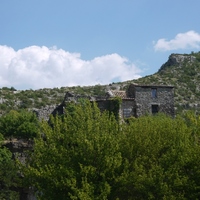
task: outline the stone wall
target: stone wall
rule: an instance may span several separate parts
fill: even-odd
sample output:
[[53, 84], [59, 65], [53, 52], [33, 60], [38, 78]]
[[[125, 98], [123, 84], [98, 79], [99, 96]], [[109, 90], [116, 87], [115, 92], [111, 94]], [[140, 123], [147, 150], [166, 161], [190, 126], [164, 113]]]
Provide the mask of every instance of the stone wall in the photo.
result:
[[[136, 116], [138, 117], [142, 115], [144, 115], [148, 113], [152, 113], [152, 105], [158, 105], [159, 112], [162, 112], [172, 116], [174, 116], [174, 91], [173, 87], [167, 86], [136, 86], [135, 94], [136, 110]], [[152, 97], [152, 88], [154, 88], [157, 90], [157, 94], [155, 98]]]
[[[122, 98], [122, 102], [121, 106], [119, 110], [119, 117], [126, 118], [131, 116], [138, 117], [144, 115], [148, 113], [152, 113], [152, 105], [158, 105], [159, 109], [159, 112], [161, 112], [174, 116], [174, 91], [172, 86], [142, 86], [134, 84], [131, 84], [128, 89], [125, 97]], [[73, 102], [77, 103], [81, 99], [87, 99], [92, 102], [95, 101], [101, 111], [108, 110], [112, 111], [113, 109], [109, 99], [117, 96], [109, 96], [105, 94], [105, 96], [99, 97], [86, 96], [78, 95], [73, 93], [67, 92], [63, 101], [60, 105], [53, 105], [44, 107], [41, 109], [35, 109], [33, 110], [41, 121], [43, 119], [48, 121], [51, 114], [55, 115], [57, 114], [59, 115], [64, 113], [64, 108], [68, 102]], [[152, 98], [151, 88], [157, 88], [157, 98]]]
[[134, 99], [123, 99], [122, 102], [121, 107], [119, 113], [120, 117], [123, 118], [127, 118], [133, 116], [135, 116], [135, 103]]

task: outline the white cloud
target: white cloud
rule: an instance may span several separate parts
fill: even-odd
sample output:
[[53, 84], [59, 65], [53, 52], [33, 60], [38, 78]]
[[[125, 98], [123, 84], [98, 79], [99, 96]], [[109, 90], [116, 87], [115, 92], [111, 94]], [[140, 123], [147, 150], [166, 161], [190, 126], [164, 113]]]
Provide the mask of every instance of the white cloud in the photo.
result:
[[192, 30], [185, 33], [180, 33], [176, 35], [174, 39], [170, 40], [169, 41], [164, 38], [160, 39], [156, 42], [154, 42], [154, 49], [157, 51], [168, 51], [172, 50], [183, 49], [200, 48], [200, 34]]
[[0, 87], [9, 87], [13, 86], [17, 89], [29, 89], [49, 88], [66, 86], [87, 85], [106, 84], [110, 83], [117, 78], [120, 81], [122, 81], [139, 78], [140, 69], [133, 64], [129, 63], [128, 59], [116, 54], [112, 54], [94, 58], [95, 59], [86, 61], [82, 59], [78, 53], [71, 53], [55, 47], [51, 48], [35, 46], [31, 46], [17, 51], [10, 47], [0, 45]]

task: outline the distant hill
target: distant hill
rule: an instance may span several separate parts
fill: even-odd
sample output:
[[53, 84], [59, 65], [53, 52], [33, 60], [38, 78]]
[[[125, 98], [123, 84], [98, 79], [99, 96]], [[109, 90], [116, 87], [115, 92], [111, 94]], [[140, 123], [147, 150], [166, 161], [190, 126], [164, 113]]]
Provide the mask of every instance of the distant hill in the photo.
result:
[[160, 68], [157, 73], [135, 80], [131, 80], [123, 82], [114, 83], [107, 85], [99, 85], [83, 87], [78, 86], [74, 87], [48, 88], [37, 90], [32, 90], [18, 91], [13, 87], [10, 88], [4, 87], [0, 89], [0, 114], [7, 112], [12, 109], [35, 108], [40, 109], [41, 107], [48, 106], [56, 105], [60, 104], [63, 100], [66, 92], [71, 91], [82, 95], [99, 96], [105, 95], [105, 91], [109, 89], [125, 90], [130, 83], [135, 83], [145, 85], [173, 85], [175, 88], [175, 103], [176, 113], [180, 113], [184, 110], [194, 110], [198, 113], [200, 113], [200, 52], [196, 53], [186, 54], [171, 54], [167, 62], [163, 64]]
[[147, 84], [169, 85], [173, 85], [175, 88], [175, 106], [178, 113], [183, 111], [181, 110], [194, 110], [200, 113], [200, 52], [196, 53], [186, 54], [170, 54], [168, 61], [161, 66], [157, 73], [149, 76], [144, 77], [135, 81], [136, 83]]

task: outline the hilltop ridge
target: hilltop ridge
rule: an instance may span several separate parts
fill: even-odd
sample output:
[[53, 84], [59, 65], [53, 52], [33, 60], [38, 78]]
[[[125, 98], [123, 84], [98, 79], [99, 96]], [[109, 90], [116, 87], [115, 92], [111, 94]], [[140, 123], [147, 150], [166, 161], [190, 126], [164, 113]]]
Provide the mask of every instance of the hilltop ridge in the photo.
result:
[[33, 90], [17, 91], [12, 87], [10, 88], [4, 87], [0, 89], [0, 114], [7, 112], [12, 109], [40, 109], [45, 107], [50, 109], [58, 105], [62, 102], [67, 91], [72, 91], [76, 93], [81, 95], [100, 96], [105, 95], [105, 92], [110, 89], [113, 90], [126, 90], [129, 84], [132, 83], [146, 85], [173, 85], [175, 89], [175, 104], [176, 112], [180, 113], [184, 110], [194, 110], [198, 113], [200, 113], [200, 52], [195, 53], [193, 52], [190, 54], [171, 54], [168, 59], [160, 68], [157, 73], [140, 78], [136, 80], [131, 80], [123, 82], [113, 83], [106, 85], [85, 86], [81, 87], [81, 86], [54, 88], [46, 88], [38, 90]]
[[196, 61], [196, 57], [194, 55], [188, 54], [171, 54], [169, 57], [167, 62], [162, 65], [158, 71], [158, 72], [162, 72], [161, 71], [166, 69], [167, 67], [174, 66], [180, 66], [183, 62], [194, 63]]

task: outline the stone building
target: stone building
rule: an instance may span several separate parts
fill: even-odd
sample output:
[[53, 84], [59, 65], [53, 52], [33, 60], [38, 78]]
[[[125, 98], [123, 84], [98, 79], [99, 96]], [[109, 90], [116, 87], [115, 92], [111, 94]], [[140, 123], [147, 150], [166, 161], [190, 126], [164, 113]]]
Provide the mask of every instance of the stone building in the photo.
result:
[[119, 107], [118, 113], [121, 118], [128, 118], [132, 116], [135, 117], [139, 117], [146, 114], [154, 114], [160, 112], [164, 113], [171, 116], [175, 116], [174, 107], [174, 86], [152, 85], [139, 85], [131, 84], [126, 91], [114, 90], [110, 90], [106, 92], [104, 96], [97, 97], [75, 94], [71, 92], [67, 92], [63, 101], [59, 106], [54, 105], [45, 107], [42, 109], [35, 109], [34, 111], [40, 120], [43, 119], [48, 120], [50, 114], [57, 115], [55, 114], [62, 115], [64, 112], [64, 108], [67, 103], [72, 102], [78, 102], [79, 99], [87, 99], [92, 102], [95, 101], [100, 109], [101, 111], [108, 110], [113, 111], [115, 106], [112, 103], [113, 98], [120, 97], [122, 101]]
[[173, 116], [175, 115], [174, 106], [174, 88], [173, 86], [153, 85], [138, 85], [130, 84], [125, 94], [126, 96], [123, 97], [122, 100], [121, 110], [120, 111], [123, 118], [130, 117], [130, 116], [139, 117], [148, 113], [149, 114], [154, 114], [160, 112]]
[[[126, 91], [113, 90], [109, 90], [104, 97], [93, 97], [76, 95], [68, 92], [66, 95], [62, 105], [66, 104], [68, 102], [73, 101], [77, 101], [81, 98], [86, 98], [91, 101], [95, 101], [100, 109], [102, 111], [110, 109], [113, 105], [110, 104], [111, 100], [116, 97], [120, 97], [122, 100], [121, 104], [119, 108], [119, 116], [123, 118], [128, 118], [132, 116], [135, 117], [139, 117], [146, 114], [154, 114], [160, 112], [173, 116], [175, 115], [174, 108], [174, 86], [152, 85], [139, 85], [131, 84]], [[63, 113], [60, 111], [57, 113]]]

